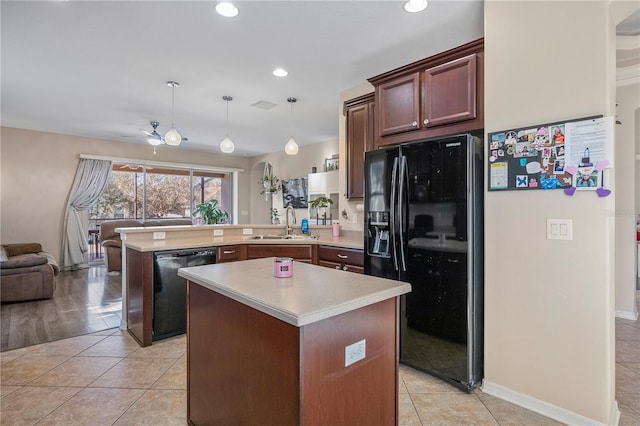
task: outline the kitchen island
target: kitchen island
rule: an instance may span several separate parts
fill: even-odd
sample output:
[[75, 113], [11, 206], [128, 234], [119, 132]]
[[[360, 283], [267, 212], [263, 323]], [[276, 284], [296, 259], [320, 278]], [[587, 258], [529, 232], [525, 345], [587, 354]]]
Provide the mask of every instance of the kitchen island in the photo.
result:
[[179, 275], [188, 280], [187, 377], [188, 399], [188, 419], [191, 424], [357, 425], [398, 424], [398, 324], [399, 296], [412, 290], [409, 284], [368, 276], [353, 274], [298, 262], [293, 262], [293, 278], [274, 278], [273, 258], [260, 259], [179, 269]]

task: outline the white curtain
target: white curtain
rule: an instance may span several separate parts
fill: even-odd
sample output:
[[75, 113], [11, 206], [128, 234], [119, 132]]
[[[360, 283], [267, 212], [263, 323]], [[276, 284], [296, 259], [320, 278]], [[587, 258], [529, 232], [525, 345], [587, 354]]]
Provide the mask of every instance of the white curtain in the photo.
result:
[[62, 266], [63, 270], [76, 269], [87, 263], [86, 256], [88, 249], [88, 231], [83, 228], [79, 212], [90, 209], [97, 201], [107, 187], [112, 168], [112, 161], [89, 159], [80, 159], [78, 167], [66, 210], [63, 231]]

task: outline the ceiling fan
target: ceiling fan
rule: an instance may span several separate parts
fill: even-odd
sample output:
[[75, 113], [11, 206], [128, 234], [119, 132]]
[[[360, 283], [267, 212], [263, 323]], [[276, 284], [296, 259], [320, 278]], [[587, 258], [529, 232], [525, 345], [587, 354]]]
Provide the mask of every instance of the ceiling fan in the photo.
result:
[[164, 141], [161, 135], [157, 132], [157, 128], [159, 124], [159, 122], [155, 121], [150, 121], [150, 125], [152, 126], [153, 130], [153, 132], [148, 132], [147, 130], [143, 129], [139, 129], [139, 130], [147, 135], [147, 140], [150, 144], [155, 146], [159, 145], [164, 142]]
[[[157, 132], [157, 128], [159, 125], [159, 121], [150, 121], [150, 125], [153, 127], [153, 132], [150, 132], [144, 129], [138, 129], [142, 132], [147, 135], [147, 141], [152, 145], [156, 146], [165, 143], [164, 138]], [[187, 142], [188, 138], [182, 136], [182, 141]]]

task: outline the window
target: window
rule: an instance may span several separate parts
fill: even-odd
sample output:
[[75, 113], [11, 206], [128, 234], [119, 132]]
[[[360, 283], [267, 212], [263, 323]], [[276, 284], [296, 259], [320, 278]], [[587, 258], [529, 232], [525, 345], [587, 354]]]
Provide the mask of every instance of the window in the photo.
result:
[[215, 172], [190, 169], [122, 164], [114, 164], [111, 177], [106, 190], [90, 212], [90, 228], [96, 228], [103, 220], [120, 219], [137, 219], [190, 218], [195, 205], [214, 198], [218, 199], [222, 208], [230, 213], [230, 222], [233, 222], [232, 172]]

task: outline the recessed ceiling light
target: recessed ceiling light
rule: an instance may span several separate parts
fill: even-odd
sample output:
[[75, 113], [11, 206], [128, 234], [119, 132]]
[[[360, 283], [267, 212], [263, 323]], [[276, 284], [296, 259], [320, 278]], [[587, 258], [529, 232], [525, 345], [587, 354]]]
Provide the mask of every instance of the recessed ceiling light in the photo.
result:
[[232, 3], [223, 1], [218, 3], [215, 7], [217, 13], [225, 17], [234, 17], [238, 15], [238, 10]]
[[428, 5], [428, 1], [426, 0], [409, 0], [404, 3], [404, 10], [409, 13], [417, 13], [422, 11], [426, 9]]
[[288, 72], [285, 70], [281, 68], [278, 68], [273, 71], [273, 75], [279, 77], [284, 77], [288, 75]]

